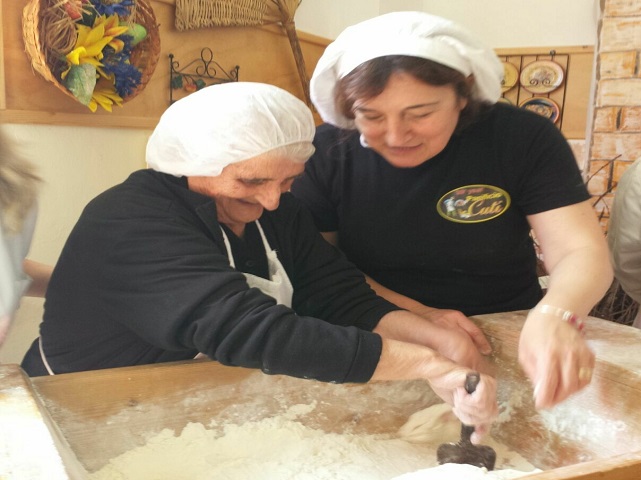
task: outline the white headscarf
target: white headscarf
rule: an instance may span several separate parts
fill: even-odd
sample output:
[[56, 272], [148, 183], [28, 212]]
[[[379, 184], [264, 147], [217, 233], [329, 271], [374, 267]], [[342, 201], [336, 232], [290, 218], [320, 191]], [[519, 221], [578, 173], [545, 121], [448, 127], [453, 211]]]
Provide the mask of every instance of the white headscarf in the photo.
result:
[[475, 84], [473, 94], [474, 98], [495, 103], [501, 95], [501, 83], [504, 73], [502, 64], [492, 49], [487, 47], [468, 31], [447, 19], [421, 12], [404, 11], [385, 14], [346, 28], [327, 48], [318, 62], [310, 83], [311, 99], [324, 121], [343, 128], [354, 128], [354, 121], [347, 118], [335, 109], [334, 94], [337, 81], [365, 62], [375, 58], [391, 55], [404, 55], [428, 59], [452, 68], [467, 76], [474, 74]]
[[312, 113], [305, 103], [283, 89], [267, 84], [247, 82], [232, 82], [224, 84], [208, 86], [176, 102], [165, 111], [147, 143], [146, 160], [149, 167], [155, 170], [176, 176], [218, 176], [225, 166], [261, 155], [277, 148], [298, 143], [309, 143], [310, 156], [313, 151], [312, 143], [315, 127]]

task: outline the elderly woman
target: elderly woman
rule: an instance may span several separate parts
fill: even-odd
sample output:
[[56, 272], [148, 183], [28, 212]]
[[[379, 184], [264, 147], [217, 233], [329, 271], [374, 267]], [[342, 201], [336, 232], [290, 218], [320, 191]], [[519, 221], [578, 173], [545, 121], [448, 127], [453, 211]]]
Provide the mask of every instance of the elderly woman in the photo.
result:
[[[316, 152], [306, 166], [306, 173], [291, 191], [309, 207], [321, 232], [369, 277], [370, 283], [380, 296], [436, 322], [459, 324], [474, 333], [464, 315], [531, 309], [520, 338], [519, 360], [535, 387], [537, 407], [550, 407], [589, 384], [595, 357], [580, 332], [581, 321], [610, 286], [612, 276], [605, 239], [590, 203], [588, 193], [567, 142], [552, 122], [534, 113], [498, 102], [503, 68], [493, 51], [452, 21], [420, 12], [395, 12], [349, 27], [324, 51], [311, 80], [312, 101], [327, 124], [319, 127], [315, 140]], [[537, 276], [537, 258], [530, 232], [539, 242], [550, 281], [544, 297]]]
[[456, 411], [465, 422], [486, 427], [496, 413], [495, 380], [483, 374], [477, 392], [468, 396], [463, 387], [468, 369], [444, 357], [451, 357], [468, 366], [478, 366], [480, 355], [459, 331], [440, 328], [375, 296], [358, 270], [320, 236], [307, 212], [288, 192], [293, 180], [304, 171], [304, 163], [313, 152], [314, 123], [310, 110], [297, 98], [277, 87], [254, 83], [233, 83], [208, 87], [173, 104], [161, 118], [147, 145], [148, 169], [133, 173], [125, 182], [101, 194], [87, 205], [64, 248], [49, 284], [40, 336], [28, 351], [22, 365], [31, 376], [190, 359], [203, 354], [224, 364], [261, 369], [265, 373], [288, 375], [330, 382], [366, 382], [372, 380], [424, 378]]

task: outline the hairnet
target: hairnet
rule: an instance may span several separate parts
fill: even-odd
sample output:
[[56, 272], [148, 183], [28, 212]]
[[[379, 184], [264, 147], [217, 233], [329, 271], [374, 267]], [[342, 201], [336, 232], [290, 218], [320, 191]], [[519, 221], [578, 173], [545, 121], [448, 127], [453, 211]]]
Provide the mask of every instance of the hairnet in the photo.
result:
[[354, 128], [353, 120], [347, 118], [335, 109], [334, 94], [337, 81], [368, 60], [389, 55], [404, 55], [425, 58], [452, 68], [467, 76], [474, 74], [475, 84], [473, 94], [475, 98], [493, 103], [497, 101], [501, 93], [501, 83], [504, 73], [503, 66], [494, 52], [482, 43], [468, 31], [449, 20], [422, 12], [411, 12], [405, 11], [386, 14], [367, 20], [347, 28], [328, 46], [318, 62], [310, 83], [311, 98], [323, 120], [343, 128]]
[[283, 89], [267, 84], [247, 82], [231, 82], [206, 87], [175, 102], [162, 115], [147, 144], [146, 159], [148, 166], [155, 170], [177, 176], [217, 176], [228, 165], [255, 157], [280, 147], [302, 143], [309, 144], [311, 156], [315, 125], [311, 111], [305, 103]]

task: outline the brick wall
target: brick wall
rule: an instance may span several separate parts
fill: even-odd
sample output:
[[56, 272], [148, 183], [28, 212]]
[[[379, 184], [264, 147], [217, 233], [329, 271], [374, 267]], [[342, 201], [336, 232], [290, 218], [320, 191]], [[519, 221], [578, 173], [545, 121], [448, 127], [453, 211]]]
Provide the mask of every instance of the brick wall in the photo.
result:
[[633, 161], [641, 157], [641, 0], [601, 0], [602, 12], [596, 56], [597, 56], [595, 102], [588, 158], [588, 188], [593, 197], [594, 206], [601, 218], [601, 223], [606, 231], [613, 194], [620, 176]]

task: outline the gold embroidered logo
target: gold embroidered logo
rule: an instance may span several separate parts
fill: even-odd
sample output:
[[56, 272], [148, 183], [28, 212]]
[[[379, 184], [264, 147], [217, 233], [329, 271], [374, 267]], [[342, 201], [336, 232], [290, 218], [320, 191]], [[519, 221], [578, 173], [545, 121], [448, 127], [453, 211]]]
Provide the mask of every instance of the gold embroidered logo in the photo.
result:
[[511, 199], [508, 193], [502, 189], [495, 186], [487, 185], [467, 185], [452, 190], [442, 196], [437, 205], [438, 213], [447, 220], [460, 223], [475, 223], [487, 221], [496, 218], [505, 212], [510, 207]]

